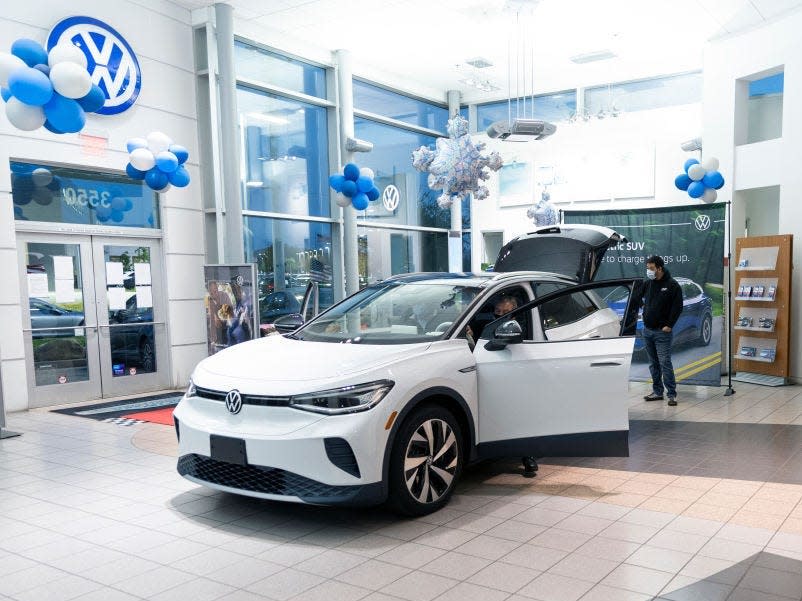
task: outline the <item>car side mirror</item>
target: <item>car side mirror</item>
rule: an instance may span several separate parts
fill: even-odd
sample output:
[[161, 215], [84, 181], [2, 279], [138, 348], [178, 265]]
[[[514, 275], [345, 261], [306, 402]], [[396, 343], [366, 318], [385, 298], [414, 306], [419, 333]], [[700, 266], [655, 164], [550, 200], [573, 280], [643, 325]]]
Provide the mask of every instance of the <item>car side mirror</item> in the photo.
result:
[[299, 328], [304, 324], [304, 320], [302, 314], [294, 313], [278, 317], [273, 323], [277, 331], [281, 333], [287, 333]]
[[490, 350], [500, 350], [504, 348], [509, 344], [519, 344], [523, 342], [523, 332], [520, 324], [515, 319], [510, 319], [497, 326], [490, 341], [485, 345], [485, 349]]

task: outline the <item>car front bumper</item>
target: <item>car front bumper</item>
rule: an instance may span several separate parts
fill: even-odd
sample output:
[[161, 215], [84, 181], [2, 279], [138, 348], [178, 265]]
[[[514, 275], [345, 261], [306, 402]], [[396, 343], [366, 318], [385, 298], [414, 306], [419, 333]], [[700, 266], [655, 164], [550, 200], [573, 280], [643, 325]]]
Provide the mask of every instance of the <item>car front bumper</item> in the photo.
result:
[[[371, 505], [382, 502], [386, 494], [382, 476], [382, 466], [387, 434], [383, 427], [386, 418], [379, 406], [367, 411], [345, 415], [327, 416], [286, 407], [243, 406], [239, 415], [229, 414], [223, 402], [194, 397], [184, 397], [174, 413], [179, 441], [178, 471], [181, 475], [194, 482], [216, 489], [260, 498], [319, 504]], [[238, 459], [220, 452], [220, 439], [230, 447], [241, 448], [244, 457]]]

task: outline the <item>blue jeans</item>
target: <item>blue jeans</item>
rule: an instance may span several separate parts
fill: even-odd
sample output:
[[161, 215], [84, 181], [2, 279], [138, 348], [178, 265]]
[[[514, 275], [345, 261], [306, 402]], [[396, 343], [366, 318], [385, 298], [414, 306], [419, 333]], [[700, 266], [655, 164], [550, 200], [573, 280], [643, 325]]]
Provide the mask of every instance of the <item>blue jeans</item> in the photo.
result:
[[676, 385], [671, 356], [672, 333], [643, 327], [643, 340], [649, 360], [649, 367], [653, 382], [653, 394], [663, 396], [664, 385], [668, 397], [676, 397]]

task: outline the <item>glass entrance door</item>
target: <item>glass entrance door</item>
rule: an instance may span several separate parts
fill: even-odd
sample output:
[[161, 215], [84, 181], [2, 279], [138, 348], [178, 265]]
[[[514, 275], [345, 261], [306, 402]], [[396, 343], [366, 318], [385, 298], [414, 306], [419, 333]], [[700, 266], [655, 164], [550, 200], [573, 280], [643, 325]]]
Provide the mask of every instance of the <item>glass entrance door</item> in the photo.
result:
[[160, 284], [162, 280], [159, 242], [154, 240], [124, 239], [38, 234], [18, 234], [18, 242], [23, 299], [24, 335], [29, 376], [30, 407], [39, 407], [160, 389], [168, 385], [166, 337]]

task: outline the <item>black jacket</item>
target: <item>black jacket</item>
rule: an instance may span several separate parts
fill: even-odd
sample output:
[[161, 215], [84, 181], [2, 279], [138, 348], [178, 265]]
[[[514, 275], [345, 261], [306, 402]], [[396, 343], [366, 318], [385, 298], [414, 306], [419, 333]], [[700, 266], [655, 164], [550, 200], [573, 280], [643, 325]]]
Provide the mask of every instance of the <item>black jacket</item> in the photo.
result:
[[639, 300], [642, 296], [643, 316], [643, 322], [646, 328], [658, 330], [665, 326], [674, 327], [683, 309], [682, 291], [680, 286], [671, 276], [669, 271], [664, 268], [664, 276], [659, 280], [652, 280], [646, 279], [642, 281]]

